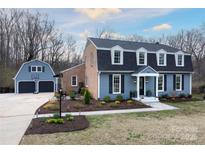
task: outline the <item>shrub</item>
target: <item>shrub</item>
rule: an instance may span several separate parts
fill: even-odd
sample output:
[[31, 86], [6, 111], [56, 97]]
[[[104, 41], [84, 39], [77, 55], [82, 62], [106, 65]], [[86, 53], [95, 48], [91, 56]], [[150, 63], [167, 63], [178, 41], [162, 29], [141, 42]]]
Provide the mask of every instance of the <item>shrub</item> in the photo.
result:
[[204, 93], [205, 91], [205, 85], [203, 85], [199, 87], [199, 91], [200, 93]]
[[169, 97], [168, 94], [164, 94], [160, 96], [162, 97], [160, 98], [166, 98], [167, 99]]
[[86, 89], [84, 96], [84, 103], [86, 104], [90, 104], [91, 95], [89, 91], [87, 90]]
[[66, 116], [66, 120], [71, 121], [74, 119], [74, 118], [75, 117], [70, 114], [66, 114], [65, 118]]
[[116, 102], [111, 102], [113, 103], [110, 103], [110, 107], [118, 107], [118, 104], [114, 103]]
[[60, 116], [60, 114], [58, 113], [54, 113], [53, 116], [53, 118], [59, 118]]
[[109, 102], [111, 100], [110, 97], [111, 96], [106, 96], [102, 99], [106, 102]]
[[83, 97], [84, 96], [86, 89], [87, 88], [83, 87], [80, 89], [80, 93]]
[[61, 118], [50, 118], [46, 120], [47, 123], [56, 124], [63, 124], [64, 122], [65, 121]]
[[189, 94], [187, 97], [187, 98], [191, 99], [192, 97], [193, 96]]
[[79, 103], [75, 103], [74, 105], [73, 103], [73, 107], [77, 109], [81, 109], [84, 108], [84, 104]]
[[180, 98], [185, 98], [186, 96], [186, 94], [182, 93], [180, 94], [179, 95]]
[[132, 100], [127, 100], [127, 103], [130, 104], [134, 103], [134, 101]]
[[75, 91], [71, 91], [69, 94], [70, 97], [73, 101], [75, 99], [76, 95]]
[[53, 110], [58, 110], [59, 108], [59, 104], [55, 101], [50, 101], [43, 106], [44, 109]]
[[115, 101], [115, 104], [120, 104], [120, 101]]
[[103, 105], [107, 103], [105, 101], [101, 101], [101, 102], [99, 103]]
[[123, 100], [123, 96], [121, 95], [117, 95], [115, 100], [118, 101], [122, 101]]

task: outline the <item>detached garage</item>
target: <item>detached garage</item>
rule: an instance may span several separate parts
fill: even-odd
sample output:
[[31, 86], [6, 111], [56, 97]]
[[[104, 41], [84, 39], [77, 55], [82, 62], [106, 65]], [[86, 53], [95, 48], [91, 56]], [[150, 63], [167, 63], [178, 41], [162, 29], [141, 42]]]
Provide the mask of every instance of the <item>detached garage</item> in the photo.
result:
[[31, 60], [31, 61], [23, 63], [21, 67], [14, 78], [15, 90], [15, 93], [30, 93], [49, 92], [53, 92], [57, 90], [57, 79], [56, 79], [53, 77], [55, 73], [54, 72], [50, 65], [48, 63], [38, 60]]

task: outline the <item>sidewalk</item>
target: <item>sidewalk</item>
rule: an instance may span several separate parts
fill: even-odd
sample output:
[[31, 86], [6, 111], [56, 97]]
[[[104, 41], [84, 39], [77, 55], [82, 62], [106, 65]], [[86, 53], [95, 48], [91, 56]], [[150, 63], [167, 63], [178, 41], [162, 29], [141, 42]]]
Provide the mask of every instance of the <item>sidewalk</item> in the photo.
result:
[[[177, 108], [163, 103], [157, 102], [153, 102], [151, 103], [143, 103], [150, 106], [151, 106], [151, 108], [147, 108], [133, 109], [129, 109], [113, 110], [96, 111], [79, 112], [63, 112], [62, 115], [63, 116], [67, 115], [65, 114], [80, 115], [101, 115], [110, 114], [125, 113], [129, 113], [146, 112], [162, 111], [165, 110], [174, 110], [179, 108]], [[52, 114], [38, 114], [40, 115], [35, 115], [34, 118], [43, 117], [51, 117], [54, 115]]]

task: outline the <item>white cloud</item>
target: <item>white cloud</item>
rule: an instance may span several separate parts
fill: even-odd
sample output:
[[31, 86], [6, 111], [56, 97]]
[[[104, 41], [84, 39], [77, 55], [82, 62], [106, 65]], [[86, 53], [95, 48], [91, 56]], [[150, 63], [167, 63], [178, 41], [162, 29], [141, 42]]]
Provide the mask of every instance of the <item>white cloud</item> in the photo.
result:
[[163, 23], [163, 24], [156, 25], [150, 28], [145, 29], [143, 30], [144, 32], [153, 31], [157, 31], [168, 30], [172, 28], [172, 25], [171, 25], [167, 23]]
[[85, 31], [79, 33], [79, 36], [83, 39], [85, 39], [91, 35], [91, 32], [86, 29]]
[[89, 18], [93, 20], [98, 20], [104, 17], [109, 17], [107, 16], [117, 14], [121, 12], [121, 10], [117, 8], [76, 8], [75, 11], [82, 14], [87, 16]]
[[157, 25], [152, 27], [153, 30], [155, 31], [168, 30], [172, 28], [173, 27], [169, 24], [165, 23], [163, 24]]

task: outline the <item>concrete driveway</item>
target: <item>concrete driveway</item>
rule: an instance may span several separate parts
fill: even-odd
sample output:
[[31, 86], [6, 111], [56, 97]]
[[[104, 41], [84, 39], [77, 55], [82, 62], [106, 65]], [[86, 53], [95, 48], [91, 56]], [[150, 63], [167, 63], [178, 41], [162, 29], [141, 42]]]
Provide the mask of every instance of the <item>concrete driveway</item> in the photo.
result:
[[27, 128], [31, 120], [32, 119], [37, 108], [43, 104], [47, 101], [53, 96], [53, 93], [41, 93], [39, 94], [0, 94], [0, 144], [19, 144], [19, 143]]

